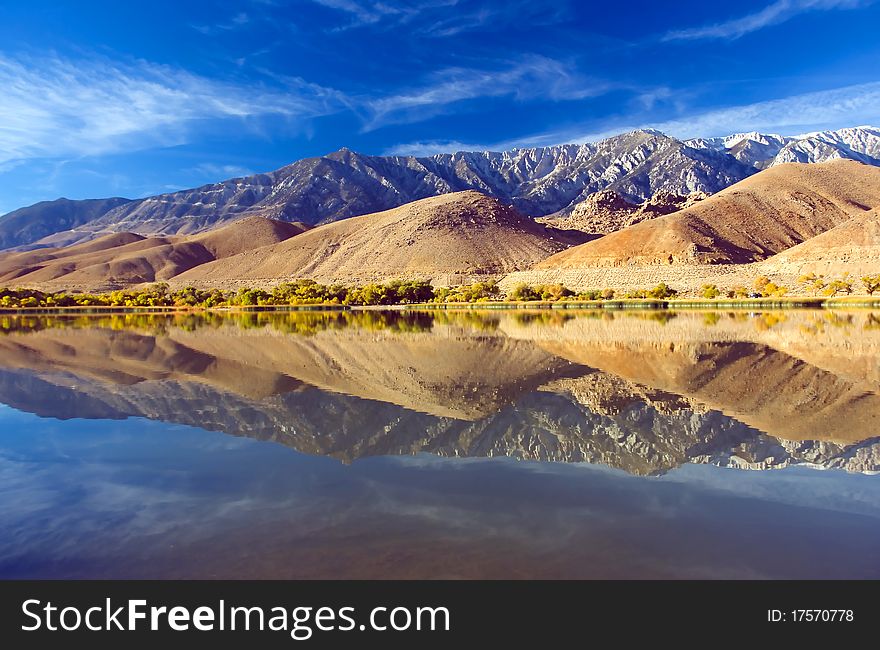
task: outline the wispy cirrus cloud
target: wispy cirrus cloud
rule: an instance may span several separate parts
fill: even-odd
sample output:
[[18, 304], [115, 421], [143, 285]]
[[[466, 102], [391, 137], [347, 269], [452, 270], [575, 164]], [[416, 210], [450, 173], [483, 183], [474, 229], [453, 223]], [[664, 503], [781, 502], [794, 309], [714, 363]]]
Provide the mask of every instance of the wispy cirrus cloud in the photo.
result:
[[476, 143], [468, 143], [452, 140], [428, 140], [400, 144], [392, 146], [382, 152], [383, 155], [394, 156], [410, 156], [425, 157], [443, 153], [450, 153], [462, 151], [477, 151], [496, 148]]
[[414, 155], [423, 156], [456, 151], [492, 150], [501, 151], [515, 148], [543, 146], [571, 143], [593, 142], [618, 134], [641, 128], [653, 128], [678, 138], [708, 137], [755, 130], [779, 132], [786, 135], [794, 135], [806, 131], [859, 125], [880, 124], [880, 82], [871, 82], [720, 109], [697, 112], [675, 119], [654, 122], [638, 121], [608, 123], [592, 128], [576, 128], [538, 133], [500, 142], [468, 143], [451, 140], [419, 141], [394, 145], [383, 152], [389, 155]]
[[443, 38], [488, 28], [498, 31], [515, 24], [533, 27], [557, 23], [567, 12], [567, 3], [562, 0], [551, 2], [540, 0], [515, 0], [494, 4], [470, 0], [419, 0], [404, 2], [391, 2], [372, 0], [310, 0], [316, 4], [345, 14], [346, 22], [330, 30], [337, 32], [373, 26], [387, 29], [404, 26], [414, 36], [432, 38]]
[[394, 3], [372, 0], [312, 0], [313, 3], [341, 12], [347, 16], [347, 22], [335, 28], [334, 31], [340, 31], [388, 22], [398, 24], [410, 21], [424, 12], [440, 8], [447, 8], [457, 6], [460, 0], [429, 0], [401, 3]]
[[777, 0], [759, 11], [737, 18], [713, 24], [671, 31], [665, 34], [661, 40], [669, 41], [715, 39], [733, 40], [766, 27], [780, 24], [806, 12], [861, 8], [872, 4], [875, 0]]
[[72, 158], [182, 144], [192, 141], [209, 125], [225, 120], [256, 127], [262, 117], [281, 117], [298, 124], [323, 115], [351, 111], [360, 119], [364, 132], [390, 125], [419, 122], [450, 111], [468, 110], [467, 101], [502, 97], [520, 101], [538, 99], [555, 101], [576, 100], [603, 94], [615, 88], [610, 84], [581, 77], [573, 64], [532, 54], [514, 62], [501, 62], [491, 68], [451, 67], [429, 74], [421, 85], [384, 95], [351, 95], [296, 78], [272, 77], [272, 86], [208, 79], [180, 69], [139, 61], [127, 64], [94, 57], [70, 61], [54, 55], [36, 58], [12, 58], [0, 55], [0, 84], [6, 90], [0, 98], [0, 170], [21, 161], [38, 158]]
[[880, 122], [880, 82], [871, 82], [814, 92], [709, 111], [685, 117], [645, 125], [679, 137], [712, 136], [754, 130], [774, 130], [789, 134], [809, 129], [835, 128]]
[[251, 23], [251, 18], [246, 12], [239, 12], [226, 21], [209, 24], [192, 25], [193, 29], [205, 35], [214, 35], [219, 33], [233, 31], [244, 28]]
[[583, 99], [605, 94], [615, 87], [611, 84], [582, 77], [573, 65], [554, 59], [533, 55], [490, 69], [453, 67], [440, 70], [429, 76], [425, 84], [402, 92], [364, 101], [362, 105], [365, 116], [364, 130], [368, 131], [387, 125], [421, 121], [448, 111], [450, 107], [472, 99], [506, 97], [521, 101], [537, 98], [554, 101]]
[[209, 122], [220, 120], [233, 120], [243, 125], [261, 117], [280, 116], [294, 123], [341, 110], [345, 104], [345, 98], [338, 92], [297, 79], [287, 79], [284, 87], [269, 87], [254, 83], [243, 84], [205, 78], [180, 69], [139, 61], [126, 64], [99, 58], [67, 60], [57, 56], [12, 58], [0, 55], [0, 141], [0, 165], [11, 161], [44, 157], [58, 158], [101, 154], [186, 143]]
[[204, 162], [196, 166], [193, 171], [203, 176], [210, 178], [214, 178], [225, 179], [243, 177], [252, 175], [256, 172], [248, 167], [232, 164], [220, 164], [208, 162]]

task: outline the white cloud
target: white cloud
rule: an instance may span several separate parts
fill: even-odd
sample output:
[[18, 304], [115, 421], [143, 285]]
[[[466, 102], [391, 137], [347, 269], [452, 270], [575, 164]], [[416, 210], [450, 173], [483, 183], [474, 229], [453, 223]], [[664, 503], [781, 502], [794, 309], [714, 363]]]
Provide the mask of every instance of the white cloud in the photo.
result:
[[191, 26], [196, 30], [205, 35], [212, 35], [224, 32], [233, 31], [245, 28], [251, 22], [251, 18], [247, 13], [239, 12], [227, 21], [213, 24], [197, 25]]
[[755, 130], [777, 130], [787, 134], [813, 129], [838, 128], [863, 124], [880, 122], [880, 81], [809, 93], [710, 111], [688, 117], [646, 125], [678, 137], [703, 137]]
[[95, 58], [71, 61], [55, 56], [36, 58], [12, 58], [0, 56], [0, 165], [17, 160], [49, 157], [53, 158], [100, 154], [185, 143], [199, 126], [210, 120], [236, 120], [241, 122], [264, 116], [281, 116], [292, 121], [300, 121], [341, 110], [345, 101], [340, 93], [296, 79], [287, 79], [285, 88], [271, 88], [254, 84], [246, 85], [209, 79], [182, 70], [141, 61], [125, 64]]
[[222, 180], [241, 177], [250, 176], [256, 173], [252, 170], [242, 166], [231, 164], [218, 164], [205, 162], [198, 165], [193, 170], [203, 176]]
[[[139, 61], [127, 64], [94, 57], [73, 61], [54, 56], [35, 58], [13, 58], [0, 55], [0, 142], [0, 171], [10, 169], [21, 161], [43, 158], [66, 159], [183, 144], [192, 141], [208, 124], [226, 120], [257, 131], [262, 117], [279, 116], [296, 125], [318, 116], [349, 110], [358, 115], [366, 132], [390, 124], [419, 122], [451, 110], [467, 100], [503, 97], [523, 101], [537, 98], [554, 101], [582, 99], [611, 91], [613, 86], [581, 77], [572, 64], [540, 56], [527, 56], [515, 62], [502, 62], [495, 69], [447, 68], [430, 75], [421, 86], [386, 96], [348, 96], [339, 91], [307, 83], [301, 79], [273, 78], [273, 87], [208, 79], [180, 69]], [[203, 174], [214, 176], [218, 169]]]
[[871, 4], [874, 0], [778, 0], [757, 12], [723, 22], [699, 27], [670, 31], [663, 37], [664, 41], [715, 39], [736, 39], [769, 26], [780, 24], [806, 12], [839, 9], [857, 9]]
[[384, 152], [389, 155], [428, 155], [458, 151], [494, 150], [502, 151], [514, 148], [545, 146], [570, 143], [592, 142], [640, 128], [653, 128], [678, 138], [709, 137], [756, 130], [773, 131], [791, 135], [811, 130], [833, 129], [866, 124], [880, 124], [880, 82], [871, 82], [726, 108], [707, 111], [660, 122], [619, 122], [588, 130], [584, 128], [534, 134], [500, 142], [467, 144], [456, 141], [425, 141], [396, 144]]
[[417, 37], [438, 38], [452, 37], [462, 33], [490, 28], [495, 31], [508, 29], [512, 26], [532, 28], [559, 22], [568, 13], [566, 3], [561, 0], [550, 2], [538, 0], [508, 0], [495, 6], [487, 6], [484, 2], [464, 0], [421, 0], [394, 3], [380, 0], [310, 0], [314, 3], [344, 13], [348, 22], [329, 30], [335, 33], [357, 28], [372, 27], [383, 29], [391, 29], [405, 26], [409, 33]]
[[484, 145], [471, 143], [469, 144], [458, 141], [440, 140], [422, 141], [395, 145], [384, 151], [382, 155], [389, 155], [426, 157], [442, 153], [450, 153], [460, 151], [475, 151], [487, 149]]
[[583, 99], [604, 94], [612, 89], [611, 84], [586, 80], [577, 73], [575, 67], [560, 61], [540, 56], [527, 56], [500, 69], [447, 68], [434, 73], [425, 85], [398, 94], [365, 101], [363, 105], [366, 112], [365, 131], [387, 125], [421, 121], [445, 112], [450, 105], [477, 98], [510, 97], [522, 101], [535, 98], [554, 101]]
[[408, 22], [426, 11], [457, 6], [459, 0], [431, 0], [402, 4], [392, 4], [382, 1], [354, 0], [311, 0], [316, 4], [348, 14], [350, 22], [338, 27], [333, 31], [344, 31], [349, 29], [373, 25], [386, 21], [390, 21], [394, 24], [398, 24]]
[[486, 30], [497, 32], [509, 31], [511, 28], [530, 29], [556, 24], [564, 20], [569, 14], [567, 3], [559, 0], [552, 2], [544, 2], [537, 0], [508, 0], [493, 6], [487, 6], [483, 3], [478, 3], [467, 6], [457, 6], [455, 11], [444, 12], [440, 15], [432, 15], [413, 31], [417, 36], [436, 38], [452, 37], [462, 33]]

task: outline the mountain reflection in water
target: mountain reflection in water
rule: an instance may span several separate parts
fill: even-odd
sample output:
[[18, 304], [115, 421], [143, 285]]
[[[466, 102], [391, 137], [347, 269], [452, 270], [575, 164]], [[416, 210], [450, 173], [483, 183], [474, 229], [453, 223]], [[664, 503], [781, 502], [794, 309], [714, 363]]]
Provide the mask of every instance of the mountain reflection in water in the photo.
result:
[[136, 416], [281, 443], [301, 452], [352, 461], [367, 456], [427, 453], [453, 457], [504, 456], [519, 459], [598, 463], [636, 474], [659, 474], [689, 462], [758, 469], [804, 464], [863, 472], [880, 471], [880, 319], [872, 312], [660, 312], [470, 311], [356, 311], [163, 315], [123, 314], [104, 316], [9, 316], [0, 318], [0, 401], [19, 410], [55, 418], [119, 419]]

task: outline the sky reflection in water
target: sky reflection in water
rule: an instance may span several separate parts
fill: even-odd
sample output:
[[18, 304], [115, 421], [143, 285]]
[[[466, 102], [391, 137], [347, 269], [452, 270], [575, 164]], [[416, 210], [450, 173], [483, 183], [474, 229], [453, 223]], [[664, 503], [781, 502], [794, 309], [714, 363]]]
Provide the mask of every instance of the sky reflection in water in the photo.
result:
[[865, 312], [846, 315], [815, 313], [707, 318], [707, 314], [584, 316], [558, 313], [418, 316], [264, 315], [242, 320], [169, 319], [0, 322], [0, 424], [0, 575], [7, 577], [730, 577], [880, 577], [880, 482], [877, 477], [878, 334]]

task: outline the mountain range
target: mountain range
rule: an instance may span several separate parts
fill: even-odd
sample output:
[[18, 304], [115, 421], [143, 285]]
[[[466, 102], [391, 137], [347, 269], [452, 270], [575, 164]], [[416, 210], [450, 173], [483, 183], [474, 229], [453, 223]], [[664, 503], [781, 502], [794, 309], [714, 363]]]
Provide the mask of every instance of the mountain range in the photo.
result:
[[661, 191], [684, 196], [696, 192], [713, 194], [764, 169], [786, 162], [821, 162], [842, 158], [880, 167], [880, 129], [866, 126], [789, 137], [755, 132], [724, 137], [680, 140], [654, 130], [637, 130], [593, 143], [515, 149], [503, 152], [459, 152], [426, 157], [362, 155], [344, 148], [327, 155], [300, 160], [273, 172], [232, 179], [192, 189], [133, 200], [120, 198], [77, 201], [63, 199], [35, 204], [0, 217], [0, 248], [33, 248], [70, 245], [112, 232], [131, 232], [142, 235], [191, 235], [251, 215], [315, 225], [394, 208], [413, 201], [452, 192], [476, 190], [509, 204], [528, 217], [565, 216], [594, 193], [608, 188], [631, 203], [642, 203]]

